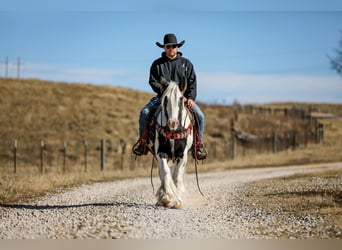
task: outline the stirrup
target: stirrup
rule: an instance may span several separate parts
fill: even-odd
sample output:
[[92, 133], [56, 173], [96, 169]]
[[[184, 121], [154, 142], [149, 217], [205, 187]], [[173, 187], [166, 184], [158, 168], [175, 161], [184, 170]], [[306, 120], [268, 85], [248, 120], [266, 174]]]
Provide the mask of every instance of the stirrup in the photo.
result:
[[195, 146], [194, 144], [192, 147], [192, 155], [194, 159], [199, 160], [205, 160], [207, 158], [208, 152], [207, 150], [202, 143], [199, 144]]
[[205, 147], [203, 146], [196, 149], [196, 158], [199, 160], [203, 160], [207, 158], [207, 155], [208, 153]]

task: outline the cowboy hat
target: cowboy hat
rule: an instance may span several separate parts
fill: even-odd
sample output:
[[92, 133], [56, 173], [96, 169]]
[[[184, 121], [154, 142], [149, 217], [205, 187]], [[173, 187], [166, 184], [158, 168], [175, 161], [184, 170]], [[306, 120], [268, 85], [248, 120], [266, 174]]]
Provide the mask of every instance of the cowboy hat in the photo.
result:
[[175, 35], [173, 34], [166, 34], [164, 37], [164, 44], [162, 44], [158, 42], [156, 42], [156, 45], [161, 48], [165, 47], [164, 46], [164, 45], [171, 44], [177, 44], [178, 47], [180, 48], [185, 42], [185, 40], [184, 40], [179, 43], [177, 41], [177, 39]]

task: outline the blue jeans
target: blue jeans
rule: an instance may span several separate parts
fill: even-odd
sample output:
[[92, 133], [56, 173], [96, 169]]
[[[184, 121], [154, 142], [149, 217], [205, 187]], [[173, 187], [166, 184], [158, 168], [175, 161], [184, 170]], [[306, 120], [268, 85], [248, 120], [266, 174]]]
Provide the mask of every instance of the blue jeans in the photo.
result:
[[[142, 109], [140, 113], [139, 122], [139, 131], [140, 137], [143, 133], [144, 129], [146, 125], [149, 120], [150, 113], [151, 111], [154, 107], [158, 107], [160, 104], [160, 98], [158, 97], [153, 97]], [[202, 142], [203, 140], [204, 128], [204, 124], [205, 120], [204, 115], [199, 106], [195, 103], [194, 103], [192, 108], [197, 114], [199, 119], [200, 135]]]

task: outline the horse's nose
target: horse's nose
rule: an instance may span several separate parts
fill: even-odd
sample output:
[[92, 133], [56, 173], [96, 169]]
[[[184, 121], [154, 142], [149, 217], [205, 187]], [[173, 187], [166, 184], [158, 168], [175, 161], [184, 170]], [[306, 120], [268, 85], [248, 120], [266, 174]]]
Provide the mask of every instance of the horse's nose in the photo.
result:
[[168, 124], [170, 131], [174, 131], [177, 130], [178, 126], [178, 121], [176, 120], [170, 120], [169, 119]]

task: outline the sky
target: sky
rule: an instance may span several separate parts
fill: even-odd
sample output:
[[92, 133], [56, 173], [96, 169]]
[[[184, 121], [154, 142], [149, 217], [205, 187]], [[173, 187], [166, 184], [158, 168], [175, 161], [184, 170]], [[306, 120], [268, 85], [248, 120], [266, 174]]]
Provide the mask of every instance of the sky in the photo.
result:
[[328, 56], [335, 57], [342, 35], [342, 1], [328, 0], [319, 1], [311, 0], [289, 0], [285, 1], [265, 0], [241, 0], [181, 1], [131, 0], [121, 1], [99, 0], [95, 1], [67, 0], [52, 1], [34, 0], [16, 0], [6, 1], [0, 0], [0, 77], [17, 77], [24, 78], [35, 78], [55, 81], [74, 82], [101, 85], [120, 86], [153, 93], [148, 83], [149, 71], [152, 62], [160, 56], [163, 51], [154, 44], [158, 41], [163, 44], [163, 36], [167, 33], [175, 33], [179, 41], [185, 40], [185, 44], [178, 50], [193, 63], [197, 77], [198, 90], [197, 101], [212, 104], [231, 104], [236, 101], [242, 104], [280, 102], [315, 102], [342, 103], [342, 77], [331, 69]]

